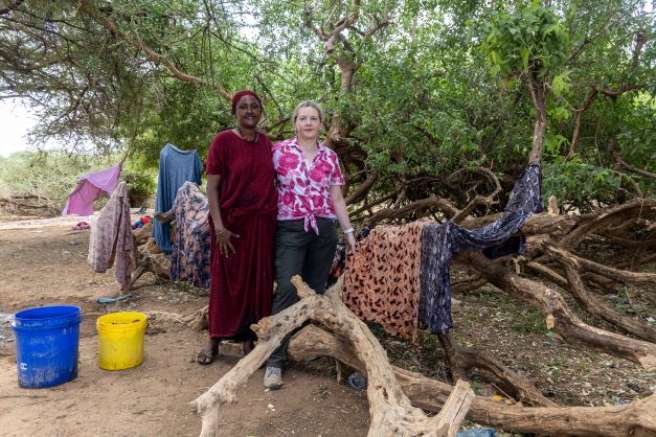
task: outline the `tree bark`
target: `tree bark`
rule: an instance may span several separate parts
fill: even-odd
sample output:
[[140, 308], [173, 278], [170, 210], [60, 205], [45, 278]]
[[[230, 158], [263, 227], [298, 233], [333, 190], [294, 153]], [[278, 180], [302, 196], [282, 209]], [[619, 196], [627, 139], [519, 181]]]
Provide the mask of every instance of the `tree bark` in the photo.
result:
[[596, 230], [604, 227], [616, 220], [620, 220], [625, 221], [630, 218], [636, 217], [648, 211], [656, 208], [656, 199], [636, 199], [626, 203], [610, 208], [599, 214], [596, 214], [590, 218], [583, 221], [564, 237], [558, 241], [558, 246], [565, 248], [574, 248], [584, 238]]
[[619, 282], [641, 284], [656, 284], [656, 273], [645, 273], [619, 269], [607, 266], [578, 256], [568, 251], [555, 246], [547, 246], [547, 252], [560, 260], [566, 261], [585, 270], [601, 275]]
[[603, 330], [586, 324], [575, 315], [558, 292], [542, 283], [522, 277], [499, 265], [488, 260], [480, 254], [471, 253], [462, 256], [491, 283], [499, 288], [516, 296], [541, 310], [547, 315], [553, 315], [555, 322], [554, 329], [558, 332], [567, 340], [577, 340], [596, 348], [637, 363], [647, 370], [656, 370], [656, 344], [638, 340]]
[[569, 290], [578, 302], [590, 313], [618, 327], [624, 331], [637, 337], [656, 344], [656, 330], [648, 324], [621, 314], [612, 307], [597, 297], [589, 293], [582, 280], [575, 264], [572, 260], [563, 260], [562, 262], [570, 285]]
[[458, 366], [467, 369], [477, 369], [486, 380], [495, 383], [506, 393], [528, 406], [557, 406], [556, 403], [548, 399], [525, 377], [505, 366], [498, 360], [488, 354], [477, 351], [458, 348], [456, 354]]
[[464, 418], [474, 396], [468, 384], [461, 381], [456, 385], [444, 407], [437, 416], [429, 417], [420, 409], [413, 406], [403, 391], [381, 345], [365, 324], [356, 317], [342, 302], [340, 296], [341, 280], [323, 296], [318, 295], [305, 284], [298, 275], [291, 278], [301, 300], [296, 304], [273, 316], [263, 319], [251, 328], [258, 334], [259, 341], [255, 348], [206, 392], [192, 403], [202, 418], [201, 437], [215, 436], [218, 428], [219, 408], [226, 403], [234, 401], [236, 397], [236, 389], [248, 379], [280, 344], [285, 335], [299, 327], [307, 320], [316, 320], [353, 345], [354, 357], [363, 364], [369, 380], [367, 391], [371, 420], [368, 437], [398, 436], [402, 435], [443, 437], [454, 436]]
[[578, 141], [580, 133], [581, 121], [582, 114], [589, 109], [598, 93], [597, 87], [592, 86], [590, 91], [581, 107], [576, 109], [575, 121], [575, 125], [570, 144], [570, 148], [568, 153], [566, 159], [570, 159], [576, 154]]
[[[647, 398], [635, 401], [628, 405], [608, 407], [525, 407], [520, 404], [508, 405], [480, 396], [475, 397], [466, 418], [480, 424], [497, 428], [512, 433], [533, 433], [541, 435], [593, 437], [626, 437], [643, 436], [656, 437], [656, 417], [653, 413], [656, 409], [656, 394]], [[289, 350], [290, 357], [297, 361], [309, 360], [322, 356], [332, 357], [361, 372], [366, 372], [365, 366], [360, 361], [349, 343], [315, 326], [308, 326], [295, 335], [290, 341]], [[439, 412], [452, 389], [450, 385], [392, 365], [396, 377], [414, 406], [433, 412]]]
[[363, 183], [358, 186], [355, 190], [346, 197], [345, 201], [346, 205], [350, 205], [359, 202], [365, 198], [377, 180], [379, 175], [378, 171], [374, 170], [367, 177]]
[[534, 107], [536, 110], [536, 118], [534, 122], [534, 128], [532, 140], [532, 148], [529, 157], [529, 162], [539, 162], [542, 155], [546, 125], [546, 106], [545, 85], [542, 79], [538, 78], [538, 73], [532, 69], [529, 73], [528, 86]]

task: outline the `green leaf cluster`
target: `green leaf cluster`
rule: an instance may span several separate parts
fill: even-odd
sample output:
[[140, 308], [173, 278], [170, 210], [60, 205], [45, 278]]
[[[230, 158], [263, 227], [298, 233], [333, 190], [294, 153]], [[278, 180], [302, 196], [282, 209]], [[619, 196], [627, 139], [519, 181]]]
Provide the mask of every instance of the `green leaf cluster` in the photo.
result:
[[555, 76], [556, 73], [568, 57], [569, 37], [563, 20], [552, 7], [545, 7], [540, 0], [533, 0], [528, 2], [519, 2], [506, 8], [501, 7], [492, 13], [483, 26], [483, 39], [481, 43], [481, 48], [494, 72], [504, 76], [515, 75], [532, 69], [542, 76], [554, 76], [554, 87], [561, 91], [566, 87], [565, 76]]

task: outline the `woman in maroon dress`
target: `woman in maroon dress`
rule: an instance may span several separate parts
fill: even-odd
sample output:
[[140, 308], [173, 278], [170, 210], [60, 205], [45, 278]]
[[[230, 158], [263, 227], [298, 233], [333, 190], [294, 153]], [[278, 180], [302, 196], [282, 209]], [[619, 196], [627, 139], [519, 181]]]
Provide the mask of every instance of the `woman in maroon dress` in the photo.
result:
[[207, 174], [207, 191], [210, 213], [210, 225], [212, 242], [211, 263], [211, 282], [209, 304], [209, 344], [198, 355], [197, 361], [202, 364], [210, 364], [218, 354], [219, 345], [222, 339], [244, 341], [246, 346], [256, 338], [249, 326], [270, 314], [271, 308], [273, 281], [273, 239], [276, 225], [277, 199], [272, 161], [272, 145], [267, 136], [256, 130], [262, 114], [262, 105], [258, 96], [251, 91], [240, 91], [232, 98], [232, 111], [236, 118], [238, 127], [220, 132], [214, 139], [209, 149], [206, 166]]

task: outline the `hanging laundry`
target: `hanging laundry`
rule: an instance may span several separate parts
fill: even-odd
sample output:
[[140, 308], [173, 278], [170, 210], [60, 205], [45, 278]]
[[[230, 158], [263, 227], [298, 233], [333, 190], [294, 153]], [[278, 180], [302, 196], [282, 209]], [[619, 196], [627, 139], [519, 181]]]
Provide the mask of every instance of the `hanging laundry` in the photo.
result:
[[444, 333], [452, 328], [449, 264], [454, 255], [464, 250], [486, 250], [486, 255], [492, 257], [513, 253], [522, 253], [525, 249], [525, 238], [517, 234], [530, 215], [542, 211], [540, 164], [531, 163], [514, 186], [508, 203], [501, 218], [479, 229], [469, 230], [450, 222], [440, 223], [420, 221], [400, 226], [380, 226], [373, 229], [366, 238], [359, 243], [354, 254], [347, 257], [344, 281], [343, 300], [352, 311], [362, 319], [379, 323], [388, 333], [415, 340], [419, 323], [423, 323], [434, 333]]
[[209, 213], [209, 207], [207, 198], [194, 183], [185, 182], [183, 186], [178, 190], [174, 206], [174, 211], [176, 224], [173, 239], [171, 258], [171, 267], [170, 272], [172, 280], [187, 281], [197, 287], [204, 288], [210, 288], [210, 232], [208, 219]]
[[94, 203], [103, 193], [110, 197], [118, 182], [121, 171], [121, 164], [103, 170], [89, 173], [80, 177], [76, 186], [69, 196], [61, 215], [68, 215], [72, 214], [83, 215], [92, 215]]
[[[420, 320], [434, 333], [444, 333], [453, 327], [451, 312], [451, 296], [449, 266], [453, 256], [460, 252], [470, 250], [479, 250], [495, 248], [492, 252], [503, 254], [509, 252], [503, 248], [509, 240], [518, 243], [510, 238], [517, 234], [531, 214], [542, 212], [541, 179], [541, 170], [538, 163], [531, 163], [514, 185], [509, 201], [501, 218], [479, 229], [468, 230], [451, 222], [426, 225], [422, 231], [422, 240]], [[525, 240], [520, 238], [516, 253], [523, 253], [525, 249]]]
[[[193, 182], [197, 184], [201, 183], [201, 162], [197, 150], [182, 150], [171, 144], [167, 144], [160, 152], [159, 173], [156, 197], [156, 204], [155, 213], [168, 212], [173, 206], [178, 189], [187, 181]], [[168, 223], [162, 223], [155, 218], [153, 229], [153, 236], [161, 250], [167, 254], [171, 253], [170, 226]]]
[[380, 323], [389, 334], [416, 339], [420, 288], [421, 234], [426, 221], [417, 221], [401, 226], [379, 226], [371, 230], [368, 236], [359, 242], [355, 251], [347, 257], [342, 298], [345, 303], [360, 319]]
[[112, 194], [108, 202], [102, 209], [97, 219], [92, 226], [89, 245], [88, 261], [95, 272], [102, 273], [113, 266], [115, 270], [115, 276], [124, 291], [128, 289], [132, 273], [136, 264], [136, 256], [130, 220], [130, 209], [127, 186], [126, 182], [121, 182]]

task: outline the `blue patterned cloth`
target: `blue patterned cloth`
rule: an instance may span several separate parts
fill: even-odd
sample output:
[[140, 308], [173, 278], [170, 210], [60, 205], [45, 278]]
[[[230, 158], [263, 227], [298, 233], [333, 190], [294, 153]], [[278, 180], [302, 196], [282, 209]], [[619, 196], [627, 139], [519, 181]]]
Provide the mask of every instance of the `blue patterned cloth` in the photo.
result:
[[209, 214], [208, 199], [193, 182], [185, 182], [183, 186], [178, 190], [174, 207], [176, 225], [172, 247], [170, 273], [172, 281], [187, 281], [199, 288], [210, 288], [210, 252], [211, 242], [208, 218]]
[[[434, 333], [444, 333], [453, 328], [451, 312], [451, 296], [449, 266], [453, 257], [460, 252], [471, 250], [488, 250], [488, 254], [496, 252], [502, 254], [509, 253], [502, 246], [518, 233], [530, 215], [543, 211], [541, 191], [541, 171], [539, 163], [531, 163], [516, 182], [507, 205], [501, 218], [479, 229], [468, 230], [449, 221], [441, 224], [432, 223], [423, 226], [421, 238], [421, 290], [419, 312], [419, 319]], [[523, 253], [525, 249], [525, 240], [513, 238], [518, 253]]]

